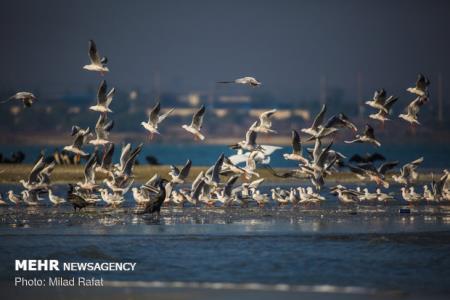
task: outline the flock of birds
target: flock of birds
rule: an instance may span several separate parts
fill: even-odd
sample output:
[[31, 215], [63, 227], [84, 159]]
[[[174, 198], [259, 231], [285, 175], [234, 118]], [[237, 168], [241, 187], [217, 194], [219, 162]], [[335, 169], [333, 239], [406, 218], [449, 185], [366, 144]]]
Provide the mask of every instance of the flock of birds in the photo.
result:
[[[180, 169], [175, 166], [170, 167], [169, 180], [156, 174], [140, 187], [134, 187], [134, 166], [144, 144], [133, 148], [131, 144], [122, 145], [119, 163], [112, 162], [115, 146], [108, 138], [115, 123], [107, 117], [112, 112], [110, 108], [115, 92], [114, 88], [108, 90], [106, 81], [102, 80], [97, 93], [97, 103], [88, 109], [99, 113], [94, 135], [90, 129], [73, 126], [71, 133], [73, 140], [72, 144], [64, 147], [64, 151], [78, 157], [88, 158], [84, 168], [84, 180], [70, 185], [66, 197], [55, 195], [52, 188], [51, 175], [56, 165], [55, 161], [47, 162], [42, 155], [34, 166], [27, 179], [19, 181], [24, 189], [19, 195], [10, 190], [6, 197], [15, 204], [39, 205], [42, 194], [47, 194], [51, 203], [59, 205], [67, 201], [72, 204], [75, 210], [103, 201], [111, 207], [119, 207], [124, 201], [124, 196], [130, 189], [137, 206], [137, 214], [159, 213], [163, 204], [202, 206], [248, 206], [252, 201], [261, 207], [270, 202], [285, 205], [316, 204], [326, 200], [320, 193], [325, 183], [325, 178], [343, 167], [348, 167], [359, 179], [373, 182], [379, 187], [372, 193], [366, 188], [350, 189], [340, 185], [330, 188], [330, 192], [338, 197], [339, 201], [344, 204], [364, 202], [388, 202], [394, 200], [394, 194], [382, 192], [382, 188], [390, 187], [385, 175], [398, 165], [397, 161], [384, 162], [377, 167], [375, 163], [379, 160], [386, 160], [381, 155], [353, 156], [354, 164], [345, 162], [346, 156], [332, 149], [335, 132], [347, 129], [358, 132], [357, 127], [342, 113], [335, 114], [325, 121], [326, 105], [323, 105], [310, 127], [300, 131], [308, 136], [306, 141], [314, 141], [314, 147], [303, 150], [300, 135], [296, 130], [292, 130], [292, 152], [282, 154], [285, 159], [295, 162], [296, 168], [288, 172], [278, 173], [270, 167], [270, 156], [281, 147], [257, 144], [257, 134], [277, 134], [272, 128], [272, 117], [278, 112], [274, 109], [262, 113], [246, 132], [245, 139], [229, 146], [238, 152], [231, 156], [220, 155], [214, 165], [199, 173], [189, 187], [187, 181], [192, 165], [191, 159]], [[422, 157], [401, 167], [399, 175], [393, 175], [391, 179], [402, 185], [400, 196], [409, 203], [450, 201], [450, 181], [448, 171], [444, 169], [444, 174], [433, 179], [430, 186], [425, 185], [422, 193], [415, 192], [414, 185], [418, 178], [417, 169], [423, 161]], [[418, 118], [419, 108], [429, 100], [428, 88], [430, 81], [420, 73], [416, 85], [406, 90], [416, 97], [399, 117], [414, 126], [420, 124]], [[270, 194], [262, 193], [259, 187], [264, 181], [258, 172], [257, 165], [267, 169], [275, 176], [283, 178], [309, 178], [313, 186], [284, 189], [278, 187], [270, 190]], [[389, 96], [382, 88], [366, 104], [378, 111], [369, 118], [383, 123], [389, 120], [391, 109], [399, 97]], [[148, 120], [141, 123], [151, 139], [160, 134], [159, 126], [173, 112], [174, 107], [163, 112], [159, 101], [151, 110]], [[97, 72], [103, 75], [109, 71], [107, 58], [99, 55], [95, 43], [91, 40], [89, 45], [90, 64], [83, 66], [85, 70]], [[207, 138], [201, 131], [206, 108], [203, 104], [193, 115], [191, 123], [181, 126], [198, 141]], [[345, 143], [367, 143], [381, 148], [373, 127], [367, 123], [363, 131]], [[5, 101], [20, 100], [27, 108], [36, 101], [36, 97], [30, 92], [20, 92]], [[262, 84], [251, 76], [229, 81], [220, 81], [219, 84], [235, 83], [254, 87]], [[84, 146], [92, 144], [96, 149], [91, 155], [84, 151]], [[99, 173], [107, 176], [100, 184], [96, 178]], [[0, 204], [7, 204], [0, 193]], [[238, 178], [246, 179], [238, 185]]]

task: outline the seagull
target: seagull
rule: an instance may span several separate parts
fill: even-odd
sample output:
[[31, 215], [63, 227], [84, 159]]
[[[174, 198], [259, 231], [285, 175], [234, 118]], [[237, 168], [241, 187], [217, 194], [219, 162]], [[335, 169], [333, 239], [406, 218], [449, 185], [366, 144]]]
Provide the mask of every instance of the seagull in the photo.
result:
[[296, 130], [292, 130], [292, 139], [291, 137], [292, 145], [292, 153], [287, 153], [283, 154], [284, 159], [286, 160], [290, 160], [302, 162], [304, 164], [308, 164], [308, 160], [307, 159], [303, 157], [302, 153], [301, 140], [299, 135], [297, 131]]
[[82, 182], [78, 182], [77, 185], [80, 189], [89, 191], [93, 191], [98, 185], [95, 182], [95, 168], [97, 164], [97, 157], [95, 151], [90, 157], [86, 163], [84, 170], [84, 181]]
[[219, 83], [224, 84], [233, 83], [237, 84], [248, 85], [254, 87], [261, 85], [261, 82], [260, 82], [253, 77], [242, 77], [244, 78], [239, 78], [233, 81], [220, 81], [216, 83]]
[[402, 166], [400, 170], [400, 175], [393, 175], [392, 178], [393, 178], [395, 182], [408, 186], [414, 182], [418, 178], [418, 174], [416, 170], [420, 164], [424, 161], [424, 157], [421, 157], [413, 161]]
[[30, 173], [27, 181], [23, 180], [24, 179], [20, 180], [20, 182], [25, 189], [30, 190], [37, 189], [41, 187], [41, 179], [39, 176], [40, 174], [44, 169], [46, 165], [44, 160], [44, 156], [41, 156], [39, 160], [36, 163]]
[[233, 186], [239, 177], [240, 176], [235, 175], [235, 176], [230, 177], [221, 192], [221, 193], [217, 191], [214, 192], [217, 197], [217, 200], [222, 203], [226, 207], [232, 206], [231, 205], [233, 200], [232, 196], [232, 192]]
[[381, 192], [380, 188], [377, 188], [376, 191], [378, 201], [381, 202], [387, 203], [387, 202], [395, 200], [393, 196], [389, 194], [383, 193]]
[[[360, 196], [358, 197], [360, 201], [367, 201], [371, 202], [377, 200], [378, 200], [378, 194], [376, 193], [370, 193], [368, 190], [368, 188], [364, 188], [363, 191], [364, 193]], [[359, 190], [359, 187], [358, 188]]]
[[29, 92], [19, 92], [9, 98], [1, 102], [0, 103], [0, 104], [3, 103], [9, 102], [11, 100], [18, 100], [22, 102], [25, 108], [26, 107], [31, 107], [32, 105], [37, 99], [34, 94], [33, 94]]
[[430, 84], [430, 83], [429, 79], [424, 76], [423, 74], [419, 73], [418, 76], [416, 83], [417, 84], [413, 87], [407, 88], [407, 91], [420, 97], [428, 97], [428, 87]]
[[392, 106], [392, 105], [400, 98], [391, 96], [385, 102], [382, 107], [385, 109], [379, 109], [378, 113], [374, 114], [370, 114], [369, 117], [375, 120], [379, 120], [383, 125], [385, 121], [389, 121], [390, 119], [388, 118], [389, 114], [389, 112]]
[[98, 172], [105, 174], [110, 174], [112, 170], [113, 165], [112, 160], [114, 152], [115, 147], [113, 143], [108, 143], [110, 144], [106, 144], [100, 165], [96, 165], [95, 171]]
[[368, 124], [366, 124], [364, 134], [362, 135], [356, 135], [356, 139], [349, 141], [344, 141], [344, 142], [349, 144], [354, 143], [369, 143], [378, 147], [382, 146], [380, 142], [376, 140], [373, 127], [372, 127]]
[[386, 98], [386, 90], [382, 89], [378, 91], [375, 91], [375, 95], [374, 93], [372, 100], [366, 101], [367, 105], [373, 108], [378, 109], [386, 113], [390, 112], [389, 111], [384, 105], [389, 101], [391, 101], [397, 97], [391, 96], [388, 97], [390, 98]]
[[359, 201], [358, 196], [351, 192], [346, 190], [337, 189], [338, 198], [342, 204], [355, 204]]
[[13, 203], [17, 205], [22, 201], [22, 199], [19, 195], [13, 194], [15, 193], [11, 190], [9, 190], [7, 194], [8, 194], [8, 199]]
[[250, 151], [260, 150], [262, 148], [256, 143], [257, 133], [255, 129], [257, 125], [257, 121], [255, 121], [247, 131], [246, 134], [245, 140], [233, 145], [230, 145], [230, 148], [234, 149], [238, 149]]
[[190, 160], [188, 160], [181, 170], [181, 172], [176, 166], [172, 165], [170, 166], [171, 170], [169, 173], [169, 174], [172, 178], [170, 182], [172, 182], [174, 184], [183, 184], [185, 180], [188, 176], [192, 165], [192, 161]]
[[428, 98], [421, 96], [419, 96], [414, 100], [406, 107], [405, 112], [399, 115], [399, 119], [400, 118], [408, 122], [412, 125], [415, 124], [420, 125], [420, 123], [418, 120], [418, 114], [422, 105], [427, 102]]
[[51, 203], [52, 203], [56, 206], [61, 205], [59, 204], [64, 203], [66, 202], [64, 198], [58, 196], [53, 194], [53, 190], [51, 189], [49, 189], [48, 192], [49, 199]]
[[99, 190], [101, 194], [102, 200], [108, 204], [114, 207], [116, 207], [123, 203], [124, 201], [124, 199], [121, 193], [114, 192], [113, 194], [107, 193], [109, 192], [105, 189], [101, 188]]
[[385, 188], [389, 188], [389, 184], [385, 179], [385, 173], [397, 165], [399, 161], [395, 161], [391, 162], [386, 162], [381, 165], [376, 169], [372, 164], [368, 164], [362, 165], [361, 163], [358, 167], [348, 164], [347, 166], [349, 167], [350, 171], [356, 174], [358, 178], [363, 179], [367, 178], [372, 181], [373, 181], [379, 185], [383, 185]]
[[82, 156], [88, 156], [89, 154], [85, 152], [81, 149], [86, 143], [87, 139], [88, 136], [91, 135], [90, 128], [82, 129], [81, 128], [77, 126], [73, 126], [72, 129], [72, 135], [74, 138], [72, 145], [66, 146], [62, 149], [65, 151], [71, 152], [77, 155]]
[[207, 185], [214, 188], [217, 188], [220, 183], [220, 173], [224, 161], [225, 155], [222, 153], [217, 160], [213, 166], [209, 168], [205, 174], [204, 180]]
[[259, 206], [260, 207], [264, 207], [266, 203], [270, 202], [269, 201], [269, 198], [267, 194], [261, 194], [259, 190], [256, 190], [252, 195], [252, 199], [256, 201]]
[[272, 109], [263, 113], [259, 116], [259, 125], [253, 128], [253, 129], [255, 132], [264, 133], [277, 133], [276, 131], [271, 129], [272, 125], [271, 118], [276, 112], [277, 111], [276, 109]]
[[203, 119], [205, 111], [205, 107], [203, 104], [195, 113], [193, 116], [192, 121], [190, 125], [182, 125], [183, 130], [184, 129], [195, 136], [195, 139], [205, 140], [205, 137], [200, 131], [202, 127]]
[[89, 40], [89, 52], [90, 64], [84, 66], [83, 69], [90, 71], [94, 71], [99, 72], [103, 75], [105, 72], [109, 72], [109, 70], [107, 66], [106, 65], [108, 61], [107, 57], [100, 57], [95, 43], [93, 40]]
[[156, 134], [160, 134], [158, 130], [158, 124], [162, 122], [164, 120], [173, 112], [174, 108], [170, 109], [170, 110], [163, 114], [159, 115], [161, 107], [159, 102], [157, 102], [157, 103], [152, 109], [149, 115], [149, 119], [148, 122], [141, 122], [141, 124], [150, 134], [150, 139], [153, 139], [153, 135]]
[[90, 144], [97, 146], [101, 145], [105, 145], [111, 143], [108, 139], [110, 131], [113, 129], [114, 125], [114, 121], [112, 120], [108, 122], [107, 117], [105, 114], [100, 114], [100, 115], [95, 127], [96, 139], [90, 140], [89, 143]]
[[115, 88], [112, 88], [107, 94], [107, 84], [105, 80], [102, 80], [97, 93], [97, 104], [93, 106], [92, 106], [88, 109], [95, 111], [102, 113], [102, 114], [111, 113], [112, 111], [109, 107], [113, 99], [115, 92]]
[[327, 109], [325, 104], [323, 104], [321, 110], [317, 115], [314, 120], [312, 126], [309, 128], [307, 128], [301, 129], [301, 131], [309, 135], [314, 136], [318, 135], [318, 134], [322, 127], [322, 125], [326, 111]]
[[414, 192], [413, 186], [412, 189], [413, 190], [402, 187], [401, 190], [402, 193], [402, 197], [406, 202], [411, 203], [416, 203], [422, 200], [422, 196]]
[[26, 204], [30, 206], [34, 206], [38, 205], [38, 200], [42, 200], [38, 197], [38, 192], [35, 190], [27, 191], [29, 190], [25, 190], [21, 192], [23, 201]]
[[338, 113], [330, 118], [328, 120], [323, 126], [320, 126], [318, 132], [306, 140], [310, 141], [314, 139], [320, 139], [326, 137], [342, 128], [347, 128], [351, 129], [356, 132], [357, 131], [357, 127], [351, 122], [347, 116], [342, 113]]

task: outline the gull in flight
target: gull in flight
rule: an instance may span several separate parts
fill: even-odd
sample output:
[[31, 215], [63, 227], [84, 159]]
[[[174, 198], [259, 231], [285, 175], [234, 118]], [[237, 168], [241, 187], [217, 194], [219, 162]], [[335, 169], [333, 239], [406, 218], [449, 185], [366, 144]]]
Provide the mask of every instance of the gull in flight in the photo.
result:
[[410, 123], [411, 125], [415, 124], [420, 125], [420, 123], [418, 120], [418, 114], [422, 105], [427, 102], [428, 98], [420, 96], [419, 96], [409, 104], [405, 110], [405, 112], [399, 115], [399, 119], [400, 118]]
[[103, 75], [105, 72], [109, 72], [109, 70], [107, 66], [106, 65], [108, 61], [107, 57], [100, 57], [99, 53], [98, 53], [96, 45], [94, 41], [90, 39], [89, 44], [89, 52], [90, 64], [84, 66], [83, 69], [90, 71], [94, 71], [99, 72]]
[[[365, 103], [369, 106], [376, 109], [382, 110], [386, 113], [388, 112], [384, 106], [384, 105], [387, 100], [386, 95], [386, 91], [383, 89], [375, 91], [375, 92], [372, 100], [366, 101]], [[387, 99], [393, 98], [393, 96], [391, 96]]]
[[25, 108], [26, 107], [31, 107], [33, 103], [37, 100], [34, 94], [33, 94], [29, 92], [19, 92], [9, 98], [1, 102], [0, 103], [4, 103], [8, 102], [12, 100], [18, 100], [22, 102]]
[[254, 127], [253, 130], [253, 131], [263, 133], [276, 133], [276, 131], [271, 129], [272, 125], [271, 118], [276, 112], [277, 111], [276, 109], [272, 109], [263, 113], [259, 116], [259, 122], [258, 126]]
[[112, 120], [108, 122], [106, 115], [102, 114], [101, 113], [95, 127], [96, 139], [89, 141], [89, 144], [96, 145], [94, 146], [104, 145], [110, 143], [108, 139], [110, 131], [111, 131], [114, 126], [114, 121]]
[[171, 170], [168, 174], [172, 177], [171, 182], [174, 184], [183, 184], [185, 180], [188, 176], [192, 165], [192, 161], [190, 160], [189, 159], [180, 171], [176, 166], [172, 165], [170, 166]]
[[393, 178], [395, 182], [408, 186], [418, 179], [418, 173], [416, 170], [419, 166], [424, 160], [424, 159], [425, 158], [421, 157], [413, 161], [402, 166], [400, 170], [400, 175], [392, 175], [392, 179]]
[[310, 135], [314, 136], [318, 135], [320, 130], [321, 130], [325, 114], [327, 109], [325, 104], [324, 103], [321, 109], [321, 110], [316, 116], [311, 127], [309, 128], [307, 128], [301, 129], [302, 132], [307, 134]]
[[107, 85], [105, 80], [102, 80], [97, 93], [97, 104], [88, 108], [91, 110], [99, 112], [104, 114], [110, 112], [111, 114], [112, 110], [109, 109], [109, 105], [110, 105], [113, 99], [115, 92], [115, 88], [112, 88], [107, 94]]
[[309, 164], [307, 159], [303, 157], [302, 153], [301, 140], [299, 135], [297, 131], [296, 130], [292, 130], [292, 146], [293, 150], [292, 153], [287, 153], [283, 154], [284, 159], [288, 160], [292, 160], [301, 162], [305, 164]]
[[182, 125], [183, 130], [184, 129], [195, 136], [195, 139], [203, 140], [206, 138], [205, 137], [200, 131], [202, 127], [203, 120], [205, 111], [205, 107], [206, 106], [202, 105], [199, 110], [197, 110], [193, 116], [192, 121], [190, 125]]
[[382, 106], [384, 108], [379, 108], [379, 109], [378, 113], [374, 114], [370, 114], [369, 117], [375, 120], [377, 120], [384, 124], [384, 122], [390, 120], [388, 117], [389, 116], [389, 112], [392, 106], [398, 99], [398, 97], [390, 96], [384, 103]]
[[376, 140], [373, 127], [372, 127], [368, 124], [366, 124], [364, 132], [362, 135], [356, 135], [356, 137], [354, 140], [348, 141], [344, 141], [344, 142], [349, 144], [354, 143], [369, 143], [378, 147], [382, 146], [380, 142]]
[[430, 84], [430, 82], [428, 78], [424, 78], [426, 77], [424, 75], [419, 73], [418, 76], [416, 83], [417, 84], [413, 87], [408, 88], [407, 91], [413, 94], [417, 95], [421, 97], [428, 97], [428, 87]]
[[162, 122], [164, 120], [173, 112], [174, 108], [170, 109], [170, 110], [163, 114], [159, 115], [161, 107], [159, 100], [158, 102], [152, 109], [149, 115], [149, 119], [148, 122], [141, 122], [141, 124], [150, 134], [150, 140], [153, 139], [154, 134], [160, 134], [158, 130], [158, 124]]
[[74, 138], [73, 142], [71, 145], [67, 146], [64, 147], [63, 150], [74, 153], [74, 154], [82, 156], [87, 156], [88, 154], [81, 149], [86, 143], [87, 139], [88, 136], [91, 135], [90, 128], [82, 129], [81, 128], [77, 126], [73, 126], [72, 129], [72, 134], [71, 134]]
[[237, 84], [248, 85], [254, 87], [261, 85], [261, 82], [260, 82], [253, 77], [242, 77], [244, 78], [239, 78], [232, 81], [220, 81], [216, 83], [219, 83], [224, 84], [233, 83]]

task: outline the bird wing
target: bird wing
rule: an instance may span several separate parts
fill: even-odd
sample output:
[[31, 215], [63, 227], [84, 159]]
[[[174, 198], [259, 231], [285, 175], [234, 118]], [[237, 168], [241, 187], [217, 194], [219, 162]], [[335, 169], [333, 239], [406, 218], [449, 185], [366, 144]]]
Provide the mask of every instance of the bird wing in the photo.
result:
[[160, 109], [160, 102], [158, 101], [152, 109], [149, 116], [149, 123], [153, 124], [154, 126], [158, 124], [159, 115]]
[[321, 109], [319, 113], [316, 116], [311, 127], [315, 129], [317, 129], [319, 125], [321, 125], [323, 122], [324, 117], [327, 109], [326, 104], [323, 104]]
[[112, 88], [106, 96], [106, 105], [108, 108], [111, 103], [115, 94], [116, 89], [114, 88]]
[[107, 85], [105, 80], [102, 80], [100, 85], [98, 89], [97, 96], [97, 103], [100, 105], [106, 105], [108, 99], [107, 98], [107, 94], [106, 96], [107, 90]]
[[398, 97], [390, 96], [385, 102], [385, 104], [383, 105], [386, 110], [389, 111], [394, 103], [399, 99]]
[[96, 64], [100, 64], [100, 56], [99, 56], [95, 42], [92, 40], [90, 40], [89, 43], [89, 55], [91, 62], [91, 63]]
[[131, 144], [129, 143], [125, 145], [122, 148], [120, 159], [120, 165], [122, 169], [125, 165], [130, 155], [131, 151]]
[[84, 171], [85, 181], [88, 182], [94, 182], [95, 180], [95, 166], [97, 162], [97, 159], [96, 152], [94, 152], [86, 163]]
[[106, 145], [106, 146], [104, 154], [102, 158], [102, 161], [101, 166], [106, 169], [109, 169], [112, 163], [112, 158], [114, 153], [114, 149], [115, 147], [113, 143], [110, 143]]
[[365, 128], [364, 135], [370, 138], [375, 139], [374, 131], [373, 127], [368, 124], [366, 124]]
[[213, 168], [211, 177], [212, 181], [219, 183], [220, 181], [220, 171], [222, 167], [224, 159], [224, 154], [222, 153], [217, 160]]
[[297, 131], [296, 130], [292, 130], [292, 143], [293, 153], [296, 154], [301, 154], [301, 149], [302, 151], [301, 144], [301, 140], [299, 135]]
[[193, 162], [189, 159], [181, 170], [179, 176], [182, 180], [186, 179], [189, 174], [191, 167], [192, 163]]
[[166, 119], [174, 110], [174, 108], [173, 108], [169, 110], [165, 113], [159, 116], [158, 120], [158, 124], [159, 123]]
[[206, 106], [202, 105], [193, 116], [191, 124], [192, 127], [198, 129], [196, 130], [200, 130], [202, 128], [203, 118], [205, 111], [205, 107]]
[[379, 166], [378, 171], [379, 173], [384, 175], [387, 171], [393, 168], [398, 165], [399, 162], [397, 161], [393, 161], [389, 162], [386, 162]]
[[259, 118], [260, 122], [260, 125], [264, 127], [271, 127], [272, 124], [270, 119], [277, 110], [276, 109], [272, 109], [272, 110], [267, 111], [261, 114]]
[[28, 182], [30, 183], [37, 182], [39, 173], [45, 168], [44, 156], [42, 154], [40, 158], [34, 166], [31, 172], [30, 171]]
[[235, 175], [235, 176], [230, 177], [225, 186], [224, 191], [224, 195], [231, 197], [233, 186], [237, 180], [240, 176], [239, 175]]

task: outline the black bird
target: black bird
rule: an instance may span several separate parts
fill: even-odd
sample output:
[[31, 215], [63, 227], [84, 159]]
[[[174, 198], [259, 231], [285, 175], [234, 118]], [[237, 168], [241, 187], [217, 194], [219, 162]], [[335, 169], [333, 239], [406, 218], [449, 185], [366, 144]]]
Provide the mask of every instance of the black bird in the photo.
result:
[[147, 203], [142, 211], [137, 212], [137, 214], [152, 214], [156, 212], [159, 218], [160, 214], [160, 210], [163, 203], [166, 197], [166, 193], [165, 184], [169, 182], [165, 179], [160, 179], [158, 183], [158, 191], [154, 197], [150, 197], [150, 201], [148, 202]]
[[69, 184], [69, 189], [67, 194], [67, 198], [69, 202], [73, 205], [75, 212], [77, 209], [78, 208], [80, 210], [85, 207], [88, 206], [89, 203], [81, 196], [74, 191], [74, 186], [71, 184]]
[[356, 154], [351, 157], [349, 161], [351, 162], [360, 163], [371, 163], [379, 160], [381, 161], [385, 161], [386, 159], [384, 156], [376, 152], [371, 154], [367, 153], [363, 155]]

